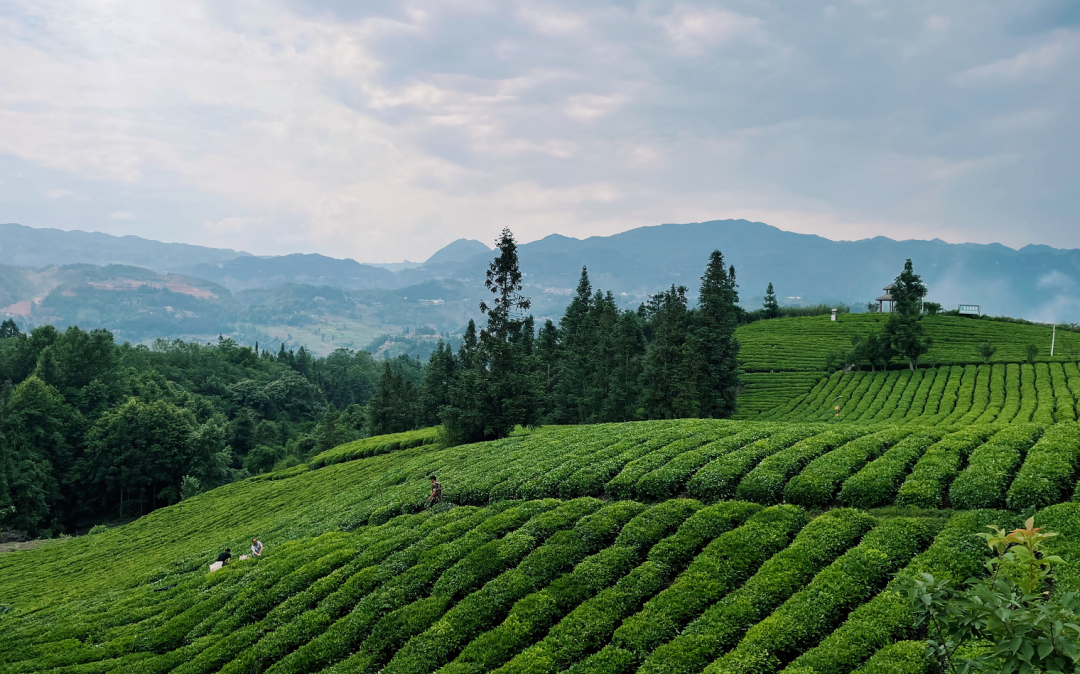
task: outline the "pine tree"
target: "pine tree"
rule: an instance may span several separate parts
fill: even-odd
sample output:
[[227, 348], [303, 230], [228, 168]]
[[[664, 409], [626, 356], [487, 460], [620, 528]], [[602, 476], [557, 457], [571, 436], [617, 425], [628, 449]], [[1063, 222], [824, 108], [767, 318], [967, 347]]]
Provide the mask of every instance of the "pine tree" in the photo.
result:
[[639, 409], [641, 397], [641, 382], [644, 358], [646, 351], [646, 342], [639, 315], [633, 311], [625, 311], [620, 314], [614, 329], [612, 348], [613, 365], [608, 384], [608, 392], [601, 411], [601, 420], [608, 422], [621, 422], [634, 420], [640, 418]]
[[554, 396], [554, 390], [561, 364], [560, 359], [559, 330], [549, 318], [544, 324], [539, 333], [536, 346], [537, 358], [537, 388], [540, 399], [540, 416], [544, 419], [550, 418], [553, 412]]
[[420, 394], [420, 415], [419, 426], [432, 426], [439, 424], [439, 411], [442, 407], [450, 402], [451, 386], [457, 371], [457, 363], [450, 348], [440, 340], [430, 358], [428, 366], [424, 369], [424, 379]]
[[739, 344], [735, 337], [735, 330], [738, 324], [737, 303], [739, 299], [734, 266], [725, 269], [724, 257], [719, 250], [714, 250], [704, 273], [699, 294], [699, 306], [695, 314], [696, 334], [700, 341], [701, 354], [704, 360], [701, 367], [702, 378], [698, 385], [700, 396], [699, 414], [704, 417], [719, 418], [729, 417], [734, 412], [738, 386], [738, 358]]
[[687, 310], [686, 287], [672, 285], [670, 290], [651, 297], [645, 308], [648, 328], [652, 335], [646, 350], [643, 373], [642, 403], [645, 415], [650, 419], [671, 419], [697, 416], [698, 398], [696, 387], [698, 373], [690, 374], [688, 370], [687, 355], [691, 356], [691, 362], [698, 362], [697, 355], [684, 349], [690, 325], [690, 316]]
[[587, 406], [588, 389], [592, 379], [592, 367], [591, 354], [594, 336], [590, 319], [594, 300], [591, 294], [591, 287], [586, 268], [583, 267], [575, 295], [560, 322], [560, 367], [555, 385], [553, 409], [550, 421], [559, 424], [571, 424], [584, 423], [588, 415]]
[[[522, 315], [531, 307], [531, 301], [520, 294], [522, 284], [516, 243], [510, 230], [504, 228], [497, 242], [498, 255], [490, 265], [486, 275], [485, 285], [495, 296], [491, 304], [482, 301], [479, 308], [487, 317], [487, 326], [481, 331], [474, 364], [463, 369], [454, 386], [453, 404], [444, 406], [440, 415], [451, 439], [460, 443], [505, 437], [518, 425], [534, 425], [539, 422], [536, 385], [533, 323]], [[463, 341], [462, 351], [467, 350]]]
[[780, 310], [774, 289], [773, 284], [769, 281], [765, 296], [763, 308], [763, 317], [767, 319], [778, 318], [780, 315]]

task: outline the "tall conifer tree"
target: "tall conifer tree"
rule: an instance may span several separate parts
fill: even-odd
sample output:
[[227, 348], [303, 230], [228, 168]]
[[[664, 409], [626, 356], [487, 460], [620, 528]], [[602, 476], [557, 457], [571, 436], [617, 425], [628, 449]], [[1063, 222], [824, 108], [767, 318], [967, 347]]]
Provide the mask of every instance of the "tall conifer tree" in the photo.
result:
[[702, 365], [702, 378], [699, 384], [700, 396], [700, 413], [702, 417], [721, 418], [728, 417], [734, 412], [738, 385], [738, 357], [739, 345], [734, 333], [738, 323], [737, 304], [739, 299], [734, 266], [726, 268], [722, 253], [718, 250], [713, 250], [703, 277], [699, 295], [699, 305], [695, 315], [697, 327], [695, 331], [700, 341], [704, 361]]
[[590, 354], [593, 338], [590, 317], [593, 301], [591, 286], [586, 267], [583, 266], [575, 295], [560, 322], [560, 366], [555, 385], [553, 411], [551, 417], [552, 422], [562, 424], [584, 423], [588, 415], [587, 408], [588, 389], [592, 379]]
[[763, 312], [763, 317], [767, 319], [778, 318], [780, 315], [779, 305], [774, 290], [773, 284], [769, 281], [764, 299]]

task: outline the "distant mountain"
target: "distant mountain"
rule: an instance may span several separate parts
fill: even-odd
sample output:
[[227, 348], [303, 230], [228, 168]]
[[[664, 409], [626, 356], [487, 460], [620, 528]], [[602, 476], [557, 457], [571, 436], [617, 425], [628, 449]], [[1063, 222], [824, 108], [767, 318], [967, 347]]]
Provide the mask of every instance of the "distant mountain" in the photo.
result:
[[[533, 299], [533, 313], [539, 318], [559, 318], [575, 289], [582, 266], [587, 264], [594, 290], [612, 291], [622, 307], [633, 307], [671, 284], [686, 285], [693, 301], [710, 252], [717, 247], [736, 268], [742, 302], [748, 308], [759, 306], [766, 286], [772, 281], [782, 304], [845, 303], [860, 311], [883, 291], [910, 257], [930, 288], [929, 299], [954, 309], [959, 303], [980, 305], [984, 313], [1015, 316], [1037, 321], [1080, 322], [1080, 251], [1031, 245], [1017, 250], [998, 244], [951, 244], [935, 239], [898, 241], [884, 237], [852, 241], [834, 241], [818, 236], [792, 233], [764, 224], [739, 219], [642, 227], [611, 236], [579, 239], [556, 234], [518, 246], [526, 293]], [[318, 255], [291, 255], [263, 258], [228, 251], [81, 232], [64, 232], [0, 225], [0, 264], [44, 264], [100, 254], [105, 242], [117, 250], [128, 243], [166, 255], [149, 269], [165, 269], [214, 282], [232, 291], [273, 288], [287, 283], [357, 290], [378, 289], [396, 290], [436, 280], [458, 280], [473, 306], [488, 293], [481, 286], [493, 253], [481, 242], [463, 239], [453, 242], [416, 267], [392, 269]], [[26, 294], [27, 275], [7, 273], [0, 267], [0, 301]], [[232, 259], [200, 260], [186, 266], [163, 261], [234, 255]], [[51, 254], [34, 232], [57, 238], [58, 248]], [[74, 250], [79, 237], [90, 237], [84, 252]], [[406, 318], [395, 311], [395, 318], [379, 315], [383, 323]], [[33, 239], [37, 248], [11, 242]], [[366, 310], [365, 320], [380, 311]]]
[[394, 273], [384, 268], [362, 264], [350, 259], [338, 259], [316, 254], [293, 254], [266, 258], [256, 257], [239, 257], [226, 262], [194, 265], [184, 270], [187, 274], [211, 280], [234, 291], [246, 289], [269, 288], [289, 283], [339, 287], [348, 289], [383, 288], [396, 287], [397, 279]]
[[[743, 306], [758, 307], [770, 281], [784, 304], [846, 303], [862, 311], [901, 270], [908, 257], [929, 287], [929, 299], [954, 309], [960, 303], [981, 305], [983, 313], [1014, 316], [1040, 321], [1080, 322], [1080, 251], [1030, 245], [1017, 251], [999, 244], [952, 244], [936, 239], [898, 241], [883, 237], [853, 241], [833, 241], [822, 237], [787, 232], [765, 224], [739, 220], [684, 224], [670, 224], [639, 228], [611, 236], [582, 239], [553, 235], [519, 246], [521, 266], [538, 314], [564, 307], [578, 280], [582, 265], [587, 265], [593, 289], [611, 290], [627, 307], [672, 284], [686, 285], [694, 298], [710, 251], [720, 248], [729, 264], [735, 265]], [[478, 282], [482, 277], [490, 256], [476, 256], [446, 275]]]
[[13, 223], [0, 224], [0, 264], [35, 267], [53, 264], [57, 265], [83, 263], [98, 265], [121, 264], [141, 267], [160, 272], [175, 272], [181, 268], [203, 263], [214, 264], [251, 254], [245, 252], [176, 243], [166, 243], [133, 236], [115, 236], [104, 233], [29, 227]]
[[480, 241], [462, 238], [456, 240], [439, 250], [425, 261], [424, 266], [450, 262], [464, 262], [479, 254], [488, 254], [492, 249]]

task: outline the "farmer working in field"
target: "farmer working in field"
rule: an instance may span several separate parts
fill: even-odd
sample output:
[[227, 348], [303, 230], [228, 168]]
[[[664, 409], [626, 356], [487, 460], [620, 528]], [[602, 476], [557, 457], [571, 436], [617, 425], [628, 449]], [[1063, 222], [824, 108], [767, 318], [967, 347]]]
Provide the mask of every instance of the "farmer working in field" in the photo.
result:
[[251, 547], [252, 555], [260, 558], [263, 550], [263, 545], [260, 541], [253, 537]]
[[220, 562], [224, 565], [229, 565], [231, 558], [231, 550], [227, 548], [223, 553], [219, 554], [216, 561]]
[[441, 503], [442, 499], [442, 485], [437, 480], [435, 475], [431, 475], [429, 479], [430, 479], [432, 490], [427, 502], [433, 504]]

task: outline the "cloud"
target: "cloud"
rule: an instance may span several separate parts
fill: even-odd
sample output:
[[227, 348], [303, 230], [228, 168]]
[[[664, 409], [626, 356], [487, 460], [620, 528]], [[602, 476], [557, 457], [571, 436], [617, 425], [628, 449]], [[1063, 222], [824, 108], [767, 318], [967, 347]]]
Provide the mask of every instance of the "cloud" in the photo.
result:
[[[1076, 159], [1064, 149], [1080, 144], [1080, 85], [1071, 74], [1078, 34], [1066, 25], [1016, 32], [1030, 10], [1017, 3], [994, 10], [949, 0], [931, 4], [860, 2], [822, 8], [754, 0], [725, 4], [663, 0], [633, 3], [550, 0], [419, 0], [344, 4], [331, 0], [249, 3], [221, 0], [63, 3], [58, 0], [10, 0], [0, 19], [0, 220], [124, 233], [267, 253], [314, 252], [365, 259], [422, 259], [459, 236], [489, 241], [507, 224], [525, 241], [553, 233], [590, 237], [648, 224], [746, 216], [798, 231], [848, 238], [883, 235], [1080, 246]], [[988, 85], [1025, 82], [1023, 97]]]
[[132, 213], [125, 211], [116, 211], [109, 214], [110, 220], [125, 221], [135, 220], [136, 216]]
[[1077, 42], [1077, 35], [1065, 34], [1035, 48], [1023, 51], [1013, 56], [971, 68], [960, 73], [953, 78], [954, 83], [963, 86], [973, 86], [1024, 81], [1043, 76], [1075, 54]]
[[741, 38], [760, 38], [763, 34], [763, 22], [760, 18], [714, 8], [701, 8], [681, 3], [676, 6], [672, 12], [658, 19], [659, 24], [677, 52], [688, 55], [700, 55], [710, 49]]

